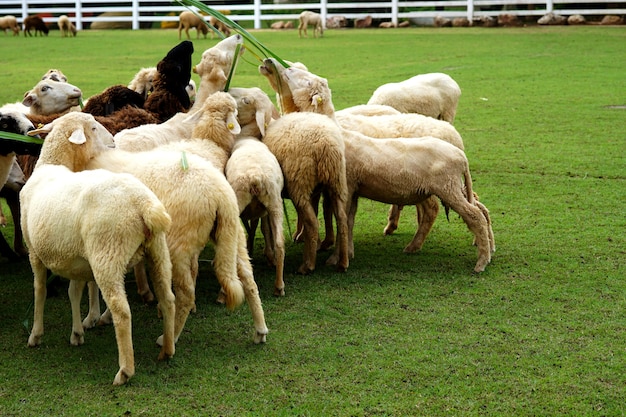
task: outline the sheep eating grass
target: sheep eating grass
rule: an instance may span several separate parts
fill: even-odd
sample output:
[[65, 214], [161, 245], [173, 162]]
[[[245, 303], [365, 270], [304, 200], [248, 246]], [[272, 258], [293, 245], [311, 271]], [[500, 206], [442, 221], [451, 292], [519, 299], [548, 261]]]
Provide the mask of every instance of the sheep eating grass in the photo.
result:
[[113, 381], [114, 386], [124, 384], [135, 372], [131, 325], [131, 312], [124, 289], [124, 276], [128, 267], [145, 258], [151, 267], [151, 274], [163, 316], [164, 343], [159, 356], [160, 361], [174, 355], [174, 295], [171, 289], [171, 264], [166, 242], [166, 233], [172, 221], [163, 205], [151, 191], [136, 178], [128, 174], [115, 174], [106, 170], [82, 171], [86, 166], [85, 154], [112, 143], [112, 136], [90, 115], [73, 111], [32, 133], [48, 133], [34, 172], [21, 192], [22, 217], [21, 222], [33, 272], [35, 301], [33, 327], [27, 343], [32, 347], [39, 345], [43, 334], [43, 312], [46, 295], [46, 269], [71, 280], [68, 292], [72, 308], [72, 330], [70, 341], [72, 345], [84, 344], [84, 332], [80, 315], [80, 301], [86, 281], [95, 280], [111, 310], [115, 326], [120, 368]]

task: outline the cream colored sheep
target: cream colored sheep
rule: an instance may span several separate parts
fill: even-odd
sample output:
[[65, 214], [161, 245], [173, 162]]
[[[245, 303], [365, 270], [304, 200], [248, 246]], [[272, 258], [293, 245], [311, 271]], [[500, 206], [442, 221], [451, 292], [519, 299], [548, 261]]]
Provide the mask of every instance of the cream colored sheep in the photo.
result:
[[62, 82], [66, 82], [69, 80], [68, 79], [61, 70], [55, 69], [50, 69], [42, 76], [41, 80], [45, 80], [48, 79], [55, 81]]
[[160, 360], [174, 356], [174, 295], [171, 289], [171, 265], [165, 235], [172, 222], [163, 205], [149, 189], [132, 175], [116, 174], [104, 170], [84, 171], [90, 154], [104, 150], [108, 142], [112, 144], [112, 136], [89, 114], [72, 112], [33, 132], [48, 133], [34, 172], [21, 192], [22, 217], [21, 222], [34, 275], [35, 302], [33, 327], [28, 342], [29, 347], [40, 345], [43, 332], [43, 313], [46, 296], [47, 269], [72, 281], [68, 292], [72, 307], [72, 330], [70, 341], [72, 345], [84, 344], [84, 332], [80, 315], [80, 302], [85, 282], [95, 280], [112, 312], [118, 346], [120, 368], [113, 382], [115, 386], [126, 383], [135, 373], [131, 331], [131, 312], [124, 289], [124, 276], [127, 268], [145, 257], [151, 267], [151, 274], [163, 316], [164, 345], [159, 355]]
[[76, 36], [77, 32], [75, 25], [72, 23], [67, 15], [60, 15], [57, 23], [62, 37]]
[[367, 104], [381, 104], [388, 105], [404, 113], [417, 113], [453, 123], [455, 117], [461, 90], [457, 83], [448, 74], [438, 73], [419, 74], [401, 82], [383, 84], [375, 90]]
[[302, 37], [303, 32], [305, 37], [308, 37], [307, 30], [308, 25], [312, 25], [314, 29], [314, 37], [317, 37], [318, 33], [321, 38], [323, 35], [323, 24], [322, 19], [320, 14], [315, 12], [309, 11], [302, 11], [299, 17], [299, 28], [298, 26], [299, 37]]
[[25, 93], [21, 104], [30, 108], [30, 114], [37, 115], [49, 115], [71, 111], [73, 106], [78, 106], [83, 92], [77, 87], [66, 82], [56, 81], [52, 79], [45, 79], [40, 81], [30, 90]]
[[[210, 16], [209, 21], [212, 26], [218, 31], [222, 32], [222, 33], [225, 37], [229, 37], [231, 33], [230, 28], [224, 24], [224, 23], [213, 16]], [[211, 39], [213, 39], [215, 34], [214, 30], [211, 30]]]
[[15, 16], [11, 15], [7, 15], [0, 18], [0, 27], [4, 32], [6, 36], [7, 30], [11, 30], [14, 36], [18, 36], [20, 31], [20, 27]]
[[252, 257], [255, 231], [260, 218], [265, 242], [265, 257], [276, 267], [276, 274], [274, 294], [278, 296], [285, 296], [283, 273], [284, 268], [285, 246], [283, 231], [283, 202], [281, 194], [284, 186], [284, 180], [280, 165], [275, 157], [264, 143], [253, 137], [242, 137], [236, 141], [231, 155], [225, 167], [226, 177], [236, 194], [241, 218], [245, 223], [249, 224], [247, 249]]
[[269, 97], [264, 91], [257, 87], [250, 88], [230, 88], [228, 93], [235, 98], [237, 105], [237, 119], [241, 127], [241, 131], [238, 137], [254, 137], [261, 140], [265, 134], [265, 130], [271, 121], [280, 117], [279, 113]]
[[200, 82], [196, 96], [196, 100], [189, 112], [193, 112], [200, 108], [208, 96], [217, 91], [224, 91], [228, 77], [232, 67], [236, 62], [236, 52], [239, 48], [239, 55], [243, 54], [244, 50], [243, 45], [243, 37], [239, 34], [235, 34], [221, 41], [214, 46], [204, 51], [200, 62], [193, 67], [193, 71], [200, 77]]
[[[475, 236], [475, 241], [479, 248], [479, 258], [475, 267], [476, 272], [481, 272], [490, 260], [491, 253], [495, 248], [488, 211], [482, 204], [476, 201], [471, 189], [467, 160], [462, 150], [439, 139], [435, 141], [428, 140], [428, 145], [424, 146], [425, 139], [374, 139], [350, 130], [342, 129], [344, 140], [346, 140], [346, 168], [350, 199], [349, 204], [355, 204], [359, 195], [378, 201], [399, 204], [403, 201], [419, 203], [434, 195], [459, 213]], [[296, 68], [283, 68], [281, 74], [291, 93], [294, 104], [301, 109], [328, 115], [335, 120], [330, 89], [325, 79]], [[420, 248], [434, 221], [433, 217], [421, 223], [411, 243], [405, 249], [408, 253]], [[438, 167], [438, 171], [424, 171], [416, 170], [411, 161], [420, 159], [422, 155]], [[464, 204], [461, 199], [463, 188], [445, 187], [457, 183], [452, 179], [457, 177], [460, 182], [460, 175], [465, 175], [466, 192], [470, 193], [465, 199], [469, 204]], [[354, 212], [348, 210], [350, 231], [353, 226]], [[350, 234], [349, 240], [350, 250], [354, 251]], [[330, 264], [337, 260], [337, 255], [330, 258]], [[481, 213], [477, 221], [474, 217], [476, 213]], [[432, 202], [428, 213], [432, 213]], [[440, 167], [451, 166], [446, 170]], [[415, 141], [416, 145], [411, 145], [411, 141]], [[415, 172], [415, 176], [411, 176], [410, 172]], [[450, 147], [456, 150], [451, 152]]]
[[146, 99], [152, 90], [153, 86], [154, 80], [157, 74], [157, 67], [148, 67], [146, 68], [142, 68], [137, 72], [133, 78], [129, 83], [127, 87], [132, 90], [142, 95]]
[[350, 115], [371, 116], [390, 115], [397, 114], [401, 114], [399, 111], [390, 106], [384, 105], [373, 105], [362, 104], [348, 107], [340, 110], [336, 110], [335, 113], [337, 116], [342, 115]]
[[[90, 169], [104, 168], [116, 172], [125, 172], [133, 174], [143, 182], [161, 199], [172, 219], [172, 226], [166, 236], [173, 268], [172, 277], [176, 299], [175, 339], [178, 340], [190, 311], [195, 306], [195, 283], [198, 270], [198, 260], [200, 254], [209, 241], [213, 242], [215, 252], [213, 266], [216, 276], [226, 295], [226, 305], [230, 310], [242, 303], [244, 294], [252, 313], [255, 327], [254, 342], [264, 342], [267, 332], [262, 307], [245, 244], [245, 233], [240, 222], [236, 196], [223, 174], [206, 161], [196, 155], [155, 149], [145, 152], [128, 152], [116, 149], [96, 154], [89, 164]], [[99, 317], [96, 311], [91, 322], [95, 323]]]
[[196, 28], [197, 32], [197, 39], [199, 39], [201, 32], [205, 38], [209, 30], [207, 22], [202, 18], [190, 11], [182, 11], [179, 16], [179, 24], [178, 29], [179, 41], [181, 38], [181, 33], [184, 29], [188, 40], [189, 38], [190, 40], [189, 29]]
[[298, 269], [298, 273], [307, 274], [314, 271], [316, 264], [316, 255], [318, 247], [318, 222], [316, 212], [316, 194], [323, 191], [331, 203], [337, 223], [337, 245], [339, 253], [338, 271], [346, 271], [349, 264], [347, 249], [346, 194], [344, 146], [341, 131], [336, 123], [325, 116], [312, 113], [290, 113], [274, 121], [268, 126], [263, 141], [276, 157], [282, 169], [285, 181], [285, 188], [294, 205], [304, 230], [304, 247], [303, 262]]

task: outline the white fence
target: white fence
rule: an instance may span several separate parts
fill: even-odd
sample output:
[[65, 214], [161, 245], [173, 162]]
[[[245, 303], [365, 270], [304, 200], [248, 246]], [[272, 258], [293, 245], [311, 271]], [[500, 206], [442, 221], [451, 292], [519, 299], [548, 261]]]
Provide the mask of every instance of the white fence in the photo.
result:
[[[209, 2], [203, 2], [216, 10], [229, 10], [229, 18], [239, 23], [243, 21], [252, 21], [255, 29], [266, 27], [275, 20], [296, 20], [302, 10], [312, 10], [321, 12], [324, 22], [328, 16], [341, 15], [348, 19], [361, 18], [366, 16], [396, 23], [405, 19], [431, 18], [436, 16], [449, 17], [465, 17], [469, 20], [482, 16], [497, 16], [504, 13], [520, 16], [542, 16], [549, 12], [553, 12], [566, 16], [580, 14], [584, 16], [601, 15], [626, 15], [626, 0], [615, 0], [609, 3], [597, 0], [483, 0], [369, 1], [353, 3], [323, 0], [312, 3], [292, 3], [288, 0], [246, 0], [245, 4]], [[40, 14], [46, 23], [56, 22], [56, 17], [62, 14], [67, 14], [79, 30], [86, 28], [86, 23], [99, 22], [129, 22], [134, 30], [164, 21], [178, 22], [177, 15], [186, 8], [170, 0], [141, 1], [137, 0], [112, 0], [106, 1], [80, 0], [52, 3], [48, 0], [24, 0], [18, 1], [0, 0], [0, 16], [15, 15], [20, 23], [27, 15]], [[123, 16], [102, 16], [103, 13], [117, 13]]]

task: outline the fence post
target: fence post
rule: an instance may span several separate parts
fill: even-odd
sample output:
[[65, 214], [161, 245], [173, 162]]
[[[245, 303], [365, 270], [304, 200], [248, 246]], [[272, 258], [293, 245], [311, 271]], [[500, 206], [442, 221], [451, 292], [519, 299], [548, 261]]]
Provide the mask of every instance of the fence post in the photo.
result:
[[554, 5], [553, 0], [547, 0], [546, 5], [546, 12], [549, 13], [554, 11]]
[[261, 6], [261, 0], [254, 0], [254, 28], [257, 29], [261, 29], [261, 19], [262, 15]]
[[322, 26], [325, 30], [326, 28], [326, 24], [328, 12], [328, 5], [327, 0], [321, 0], [320, 3], [320, 13], [322, 22]]
[[22, 0], [22, 19], [25, 19], [28, 15], [28, 13], [27, 0]]
[[392, 0], [391, 5], [391, 20], [394, 26], [398, 26], [398, 15], [399, 9], [398, 4], [398, 0]]
[[76, 30], [83, 30], [83, 14], [82, 7], [81, 9], [82, 4], [80, 0], [76, 0], [76, 13], [74, 13], [74, 16], [76, 20]]
[[139, 14], [140, 16], [139, 7], [139, 1], [137, 0], [133, 0], [132, 3], [132, 30], [136, 30], [140, 29], [139, 22]]
[[473, 0], [467, 0], [467, 18], [470, 23], [470, 25], [472, 24], [474, 15], [474, 4]]

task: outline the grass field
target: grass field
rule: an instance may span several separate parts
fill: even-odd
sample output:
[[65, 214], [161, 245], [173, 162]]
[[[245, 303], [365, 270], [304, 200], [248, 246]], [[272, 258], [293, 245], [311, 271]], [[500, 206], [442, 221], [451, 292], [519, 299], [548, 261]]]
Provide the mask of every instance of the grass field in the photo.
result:
[[[154, 306], [142, 305], [131, 280], [127, 288], [133, 311], [136, 374], [126, 387], [110, 386], [117, 367], [117, 350], [111, 326], [88, 331], [82, 348], [69, 347], [71, 316], [65, 281], [53, 283], [46, 305], [44, 342], [37, 350], [26, 346], [32, 315], [32, 278], [28, 262], [0, 262], [0, 416], [76, 415], [341, 416], [444, 416], [453, 415], [622, 416], [626, 414], [626, 176], [626, 91], [625, 87], [626, 27], [581, 27], [532, 27], [509, 29], [453, 28], [446, 29], [328, 30], [323, 39], [298, 39], [296, 32], [257, 31], [254, 35], [281, 58], [305, 63], [311, 71], [328, 78], [336, 109], [365, 102], [377, 85], [427, 72], [448, 72], [463, 90], [455, 124], [463, 137], [476, 191], [491, 213], [497, 250], [484, 274], [471, 273], [477, 256], [467, 229], [457, 215], [439, 217], [420, 254], [401, 253], [415, 231], [414, 209], [405, 208], [396, 234], [383, 237], [387, 205], [361, 200], [355, 228], [355, 257], [345, 275], [323, 266], [326, 254], [320, 254], [315, 274], [304, 277], [293, 274], [302, 259], [302, 246], [288, 242], [286, 261], [286, 298], [272, 297], [273, 271], [259, 258], [254, 261], [269, 330], [267, 345], [252, 344], [252, 320], [247, 306], [231, 313], [213, 302], [219, 289], [208, 262], [203, 262], [197, 289], [197, 312], [190, 316], [172, 361], [159, 364], [154, 340], [162, 331]], [[178, 42], [176, 30], [80, 32], [77, 38], [63, 40], [55, 30], [46, 38], [0, 36], [3, 58], [0, 62], [0, 103], [18, 101], [48, 68], [60, 68], [88, 97], [113, 84], [127, 84], [139, 68], [154, 65]], [[268, 82], [257, 73], [257, 59], [249, 52], [237, 68], [233, 86], [257, 86], [271, 94]], [[194, 62], [218, 40], [194, 40]], [[287, 201], [291, 231], [296, 219]], [[258, 235], [256, 253], [262, 254], [262, 238]], [[202, 258], [213, 257], [210, 246]], [[11, 226], [1, 231], [10, 237]]]

